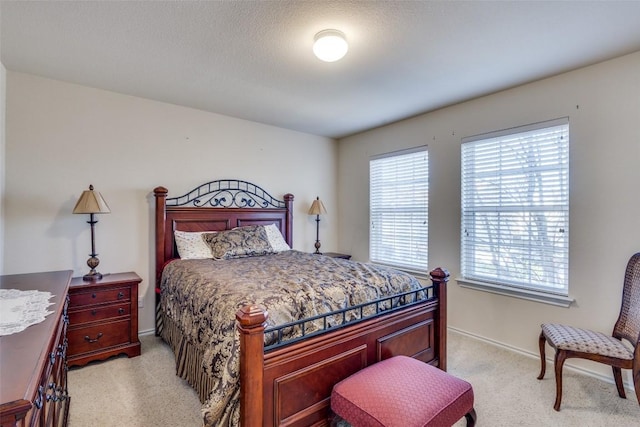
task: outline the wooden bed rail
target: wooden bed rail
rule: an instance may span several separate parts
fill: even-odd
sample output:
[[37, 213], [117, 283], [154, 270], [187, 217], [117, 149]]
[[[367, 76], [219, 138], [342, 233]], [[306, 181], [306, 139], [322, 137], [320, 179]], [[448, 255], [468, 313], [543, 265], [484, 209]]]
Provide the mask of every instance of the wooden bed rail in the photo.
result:
[[[264, 342], [268, 316], [267, 311], [256, 305], [243, 306], [236, 314], [237, 326], [240, 336], [240, 380], [241, 384], [240, 423], [241, 427], [328, 425], [330, 390], [334, 384], [368, 365], [397, 354], [404, 354], [419, 358], [446, 371], [447, 324], [446, 319], [446, 285], [449, 279], [449, 273], [446, 269], [436, 268], [430, 272], [434, 297], [391, 313], [382, 315], [310, 338], [303, 347], [297, 343], [265, 353]], [[292, 409], [290, 402], [300, 401], [302, 395], [313, 395], [313, 400]], [[419, 341], [429, 343], [416, 352], [415, 343]]]

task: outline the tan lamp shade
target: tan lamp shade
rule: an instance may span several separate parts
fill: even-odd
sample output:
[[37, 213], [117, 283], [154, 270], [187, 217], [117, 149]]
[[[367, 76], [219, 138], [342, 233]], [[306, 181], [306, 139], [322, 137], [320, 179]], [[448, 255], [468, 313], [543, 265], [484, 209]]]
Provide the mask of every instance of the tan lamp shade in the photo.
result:
[[83, 191], [73, 210], [73, 214], [103, 214], [110, 213], [110, 210], [107, 204], [99, 192], [94, 190], [92, 185], [90, 185], [88, 190]]
[[318, 196], [313, 202], [308, 212], [309, 215], [316, 215], [327, 214], [327, 212], [321, 200], [320, 200]]

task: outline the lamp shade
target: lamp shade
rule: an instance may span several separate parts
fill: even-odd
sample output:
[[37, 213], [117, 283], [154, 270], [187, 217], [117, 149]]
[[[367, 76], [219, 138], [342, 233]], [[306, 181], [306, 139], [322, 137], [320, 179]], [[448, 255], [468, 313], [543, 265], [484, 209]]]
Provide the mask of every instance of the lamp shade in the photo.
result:
[[73, 210], [73, 214], [103, 214], [110, 213], [110, 210], [107, 204], [99, 192], [95, 191], [92, 185], [90, 185], [88, 190], [83, 191]]
[[308, 212], [309, 215], [316, 215], [327, 214], [327, 212], [321, 200], [320, 200], [318, 196], [313, 202]]

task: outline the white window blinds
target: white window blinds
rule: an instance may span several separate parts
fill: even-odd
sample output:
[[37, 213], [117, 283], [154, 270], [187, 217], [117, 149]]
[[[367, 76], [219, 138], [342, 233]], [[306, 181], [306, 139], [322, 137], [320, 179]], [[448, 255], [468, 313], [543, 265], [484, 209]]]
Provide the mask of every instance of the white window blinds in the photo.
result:
[[428, 237], [428, 154], [426, 145], [414, 149], [400, 151], [370, 158], [370, 260], [375, 263], [384, 264], [407, 270], [423, 273], [427, 273]]
[[466, 279], [564, 295], [568, 294], [569, 174], [569, 129], [568, 118], [462, 139], [462, 217], [461, 221], [462, 277]]

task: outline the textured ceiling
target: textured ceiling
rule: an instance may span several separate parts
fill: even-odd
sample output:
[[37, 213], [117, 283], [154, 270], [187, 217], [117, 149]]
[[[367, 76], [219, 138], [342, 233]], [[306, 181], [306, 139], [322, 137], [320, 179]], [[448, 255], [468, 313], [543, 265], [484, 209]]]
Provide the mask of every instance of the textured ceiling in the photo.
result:
[[[338, 138], [431, 110], [631, 52], [640, 50], [640, 1], [497, 1], [198, 1], [132, 1], [50, 2], [0, 1], [0, 48], [2, 64], [11, 70], [205, 110], [318, 135]], [[344, 31], [351, 47], [342, 61], [325, 64], [314, 57], [311, 49], [315, 33], [328, 27]]]

